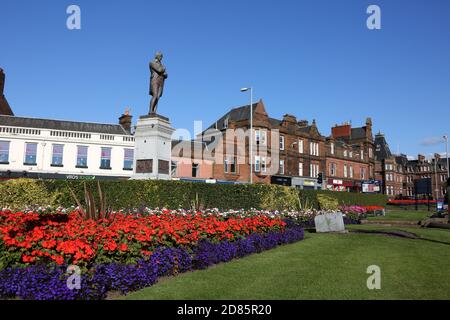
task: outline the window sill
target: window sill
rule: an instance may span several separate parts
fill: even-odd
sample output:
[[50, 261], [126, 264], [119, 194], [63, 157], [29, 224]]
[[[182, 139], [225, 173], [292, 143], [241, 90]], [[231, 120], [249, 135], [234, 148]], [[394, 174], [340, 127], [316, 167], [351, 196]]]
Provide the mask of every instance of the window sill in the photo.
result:
[[64, 167], [64, 165], [54, 164], [49, 165], [52, 167]]
[[88, 166], [78, 166], [77, 164], [76, 168], [84, 169], [88, 169]]
[[37, 163], [23, 163], [23, 165], [28, 166], [37, 166]]
[[8, 165], [11, 163], [7, 162], [0, 162], [0, 165]]
[[105, 170], [112, 170], [112, 168], [110, 167], [100, 167], [100, 169]]
[[133, 171], [133, 168], [123, 168], [123, 170], [128, 171]]

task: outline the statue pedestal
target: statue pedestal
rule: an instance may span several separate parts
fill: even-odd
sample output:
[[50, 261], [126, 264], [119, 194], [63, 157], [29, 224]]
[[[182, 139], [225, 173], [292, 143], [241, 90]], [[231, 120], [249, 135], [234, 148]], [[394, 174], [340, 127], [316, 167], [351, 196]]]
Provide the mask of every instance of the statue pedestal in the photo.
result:
[[171, 125], [168, 118], [155, 114], [140, 117], [137, 123], [135, 133], [135, 149], [134, 172], [131, 179], [171, 179], [171, 149], [172, 134], [175, 130]]

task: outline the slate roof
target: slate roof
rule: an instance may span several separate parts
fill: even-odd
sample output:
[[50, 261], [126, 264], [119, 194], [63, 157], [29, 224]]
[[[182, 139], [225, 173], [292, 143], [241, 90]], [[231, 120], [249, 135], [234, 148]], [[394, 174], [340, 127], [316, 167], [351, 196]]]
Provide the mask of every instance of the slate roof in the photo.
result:
[[[224, 123], [226, 118], [230, 121], [239, 121], [247, 119], [251, 118], [250, 117], [250, 105], [246, 105], [240, 107], [234, 108], [228, 112], [223, 116], [216, 122], [209, 126], [208, 129], [216, 128], [216, 123], [218, 128], [216, 129], [221, 130], [225, 129]], [[256, 102], [257, 103], [253, 103], [253, 112], [254, 114], [258, 103]]]
[[46, 119], [32, 118], [12, 116], [0, 115], [0, 125], [17, 127], [30, 128], [44, 129], [59, 130], [81, 132], [106, 134], [129, 135], [121, 125], [117, 124], [107, 124], [83, 122], [70, 121], [60, 120]]
[[391, 158], [392, 156], [389, 146], [384, 136], [379, 134], [375, 136], [375, 155], [376, 159], [381, 161], [382, 160]]
[[351, 138], [354, 139], [364, 139], [366, 136], [366, 131], [365, 127], [359, 127], [357, 128], [352, 128], [351, 131]]
[[275, 127], [280, 125], [282, 122], [283, 121], [273, 118], [269, 118], [269, 122], [271, 126]]

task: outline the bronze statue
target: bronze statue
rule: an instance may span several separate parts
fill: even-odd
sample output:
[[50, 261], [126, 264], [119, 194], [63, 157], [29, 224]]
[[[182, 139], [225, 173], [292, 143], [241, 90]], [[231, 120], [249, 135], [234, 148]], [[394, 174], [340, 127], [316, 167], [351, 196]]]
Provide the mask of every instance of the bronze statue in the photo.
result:
[[150, 94], [152, 98], [150, 102], [150, 109], [149, 113], [156, 113], [157, 109], [157, 104], [163, 93], [164, 83], [165, 79], [169, 76], [167, 75], [165, 66], [161, 63], [163, 56], [162, 52], [157, 52], [154, 60], [150, 62], [151, 79], [150, 80]]

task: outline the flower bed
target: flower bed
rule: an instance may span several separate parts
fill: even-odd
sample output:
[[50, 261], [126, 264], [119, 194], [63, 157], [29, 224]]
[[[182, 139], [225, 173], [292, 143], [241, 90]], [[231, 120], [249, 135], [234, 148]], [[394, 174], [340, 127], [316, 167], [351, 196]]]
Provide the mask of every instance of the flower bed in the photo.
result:
[[114, 262], [131, 263], [146, 255], [150, 255], [154, 249], [160, 246], [169, 247], [179, 247], [195, 245], [198, 241], [207, 239], [213, 242], [243, 238], [252, 233], [261, 233], [284, 230], [285, 223], [281, 219], [271, 218], [264, 215], [255, 215], [251, 217], [229, 217], [225, 219], [218, 216], [199, 213], [189, 214], [179, 214], [166, 211], [150, 215], [117, 213], [110, 219], [102, 219], [98, 221], [83, 219], [78, 211], [67, 214], [47, 214], [43, 215], [33, 212], [28, 213], [3, 211], [0, 215], [0, 233], [7, 251], [1, 259], [7, 261], [7, 265], [25, 265], [32, 263], [55, 261], [59, 266], [65, 263], [88, 267], [92, 264]]
[[423, 204], [421, 205], [431, 204], [435, 204], [439, 201], [436, 200], [420, 199], [415, 200], [413, 199], [403, 200], [399, 200], [389, 199], [388, 202], [389, 205], [396, 205], [403, 206], [414, 205], [419, 204], [417, 205]]
[[[5, 210], [0, 212], [0, 297], [18, 297], [26, 299], [103, 299], [108, 291], [115, 290], [124, 293], [151, 285], [161, 276], [172, 275], [189, 270], [205, 268], [210, 265], [269, 249], [279, 245], [303, 239], [303, 229], [296, 223], [282, 220], [281, 216], [271, 217], [265, 214], [234, 212], [223, 216], [208, 212], [197, 213], [162, 210], [128, 214], [116, 213], [110, 219], [92, 220], [84, 220], [78, 211], [63, 213], [12, 212]], [[66, 270], [69, 265], [78, 265], [81, 269], [81, 289], [69, 289], [66, 282], [68, 277]]]

